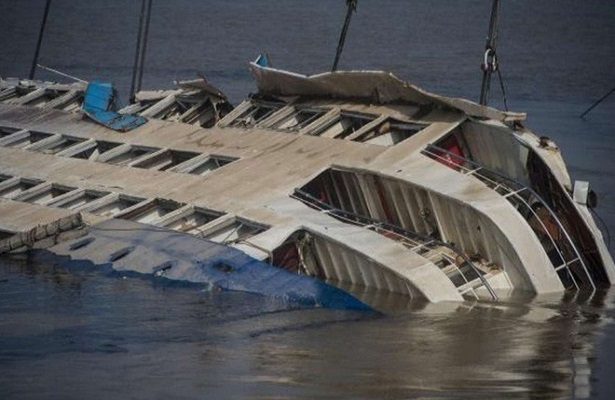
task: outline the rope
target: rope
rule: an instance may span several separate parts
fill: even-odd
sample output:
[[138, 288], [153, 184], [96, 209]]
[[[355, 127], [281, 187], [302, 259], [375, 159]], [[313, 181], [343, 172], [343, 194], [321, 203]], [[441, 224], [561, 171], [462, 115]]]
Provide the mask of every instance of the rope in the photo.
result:
[[509, 109], [507, 103], [507, 96], [506, 91], [501, 72], [498, 67], [497, 72], [497, 73], [501, 89], [502, 93], [505, 110], [505, 111], [509, 111]]
[[593, 104], [585, 111], [580, 115], [580, 118], [582, 118], [587, 114], [594, 108], [607, 98], [612, 94], [615, 92], [615, 87], [612, 89], [602, 97]]
[[347, 5], [348, 9], [346, 17], [340, 37], [338, 43], [335, 60], [332, 68], [332, 72], [335, 72], [337, 70], [339, 61], [343, 48], [345, 41], [346, 36], [350, 23], [353, 11], [356, 11], [358, 0], [346, 0]]
[[37, 63], [37, 67], [41, 68], [48, 71], [59, 75], [76, 81], [79, 82], [87, 84], [88, 82], [84, 80], [60, 71], [45, 66]]

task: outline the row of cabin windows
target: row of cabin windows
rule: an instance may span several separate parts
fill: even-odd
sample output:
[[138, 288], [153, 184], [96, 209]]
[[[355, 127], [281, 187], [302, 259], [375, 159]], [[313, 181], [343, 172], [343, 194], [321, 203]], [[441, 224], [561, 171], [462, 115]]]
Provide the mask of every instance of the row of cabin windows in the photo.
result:
[[176, 150], [90, 139], [79, 137], [23, 130], [5, 127], [0, 127], [0, 146], [4, 147], [17, 148], [62, 156], [102, 162], [116, 165], [172, 172], [204, 175], [236, 160], [238, 158], [216, 155], [211, 155], [193, 152]]
[[425, 128], [428, 124], [406, 123], [390, 118], [386, 118], [375, 115], [346, 111], [342, 111], [335, 115], [330, 115], [327, 109], [302, 107], [294, 107], [288, 112], [281, 111], [286, 105], [282, 103], [252, 101], [230, 121], [223, 126], [242, 128], [258, 127], [291, 133], [297, 133], [301, 132], [308, 135], [350, 140], [379, 145], [390, 146], [398, 143], [410, 137]]
[[[269, 227], [241, 218], [225, 218], [225, 213], [166, 199], [159, 198], [149, 199], [118, 193], [78, 188], [56, 183], [51, 183], [36, 179], [0, 175], [0, 198], [65, 209], [77, 212], [86, 212], [108, 218], [119, 218], [162, 227], [198, 236], [212, 241], [228, 243], [241, 241], [265, 231]], [[0, 231], [0, 237], [5, 236]]]

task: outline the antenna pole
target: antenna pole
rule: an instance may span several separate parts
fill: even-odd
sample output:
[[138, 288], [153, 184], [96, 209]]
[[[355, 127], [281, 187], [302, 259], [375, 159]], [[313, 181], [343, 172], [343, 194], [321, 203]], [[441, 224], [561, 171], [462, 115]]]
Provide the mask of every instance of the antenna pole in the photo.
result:
[[483, 78], [479, 103], [482, 105], [487, 105], [489, 91], [491, 78], [492, 73], [497, 71], [498, 67], [497, 63], [496, 50], [498, 31], [498, 24], [500, 1], [498, 0], [493, 1], [491, 16], [487, 38], [483, 62], [480, 67], [483, 71]]
[[142, 54], [141, 55], [141, 63], [137, 80], [136, 91], [140, 91], [142, 82], [143, 72], [145, 64], [145, 60], [148, 38], [149, 30], [152, 4], [153, 0], [148, 0], [146, 17], [145, 18], [145, 23], [143, 37], [143, 44], [141, 50]]
[[36, 69], [38, 62], [39, 55], [42, 44], [43, 37], [46, 24], [51, 4], [51, 0], [47, 0], [41, 25], [37, 42], [37, 44], [33, 60], [30, 70], [29, 75], [30, 80], [34, 79]]
[[358, 0], [346, 0], [347, 5], [348, 9], [346, 17], [342, 31], [339, 39], [334, 63], [332, 68], [332, 72], [335, 72], [337, 70], [339, 61], [343, 48], [353, 12], [356, 11]]
[[151, 10], [151, 0], [142, 0], [141, 9], [139, 20], [139, 26], [137, 40], [137, 44], [133, 69], [132, 74], [131, 88], [130, 90], [131, 100], [133, 100], [135, 95], [141, 88], [142, 75], [144, 63], [144, 59], [149, 26], [149, 18]]

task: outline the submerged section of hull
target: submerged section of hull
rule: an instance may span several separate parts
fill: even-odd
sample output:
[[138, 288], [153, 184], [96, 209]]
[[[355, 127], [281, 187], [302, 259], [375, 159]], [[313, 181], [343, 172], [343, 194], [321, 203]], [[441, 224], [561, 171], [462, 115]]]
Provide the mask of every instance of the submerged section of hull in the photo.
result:
[[189, 235], [125, 220], [113, 219], [85, 228], [84, 236], [58, 244], [47, 249], [52, 255], [62, 256], [62, 262], [68, 266], [75, 265], [83, 265], [84, 261], [100, 267], [123, 273], [134, 273], [147, 275], [158, 278], [200, 284], [211, 290], [230, 290], [254, 293], [283, 299], [301, 306], [369, 310], [368, 306], [342, 290], [310, 277], [294, 274], [250, 257], [237, 249], [210, 241], [195, 238]]

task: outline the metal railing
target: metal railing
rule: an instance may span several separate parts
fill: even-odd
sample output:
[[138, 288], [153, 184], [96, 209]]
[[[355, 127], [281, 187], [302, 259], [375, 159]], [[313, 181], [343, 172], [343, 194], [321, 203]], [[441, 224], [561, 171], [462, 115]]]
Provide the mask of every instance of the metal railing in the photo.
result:
[[[558, 216], [534, 190], [511, 178], [478, 163], [446, 150], [433, 145], [429, 145], [421, 152], [429, 157], [442, 162], [446, 165], [466, 175], [472, 175], [500, 194], [511, 203], [524, 218], [529, 221], [532, 217], [537, 221], [542, 229], [540, 230], [530, 224], [531, 228], [537, 235], [542, 246], [549, 256], [549, 251], [540, 236], [544, 235], [555, 250], [562, 264], [554, 267], [556, 272], [565, 269], [576, 289], [580, 289], [577, 279], [570, 269], [571, 265], [578, 262], [587, 278], [593, 292], [597, 291], [596, 286], [579, 251]], [[574, 253], [573, 257], [566, 257], [567, 252], [553, 236], [541, 218], [536, 212], [536, 205], [542, 207], [549, 213], [549, 217], [556, 223], [560, 238], [564, 238], [566, 243]], [[526, 215], [521, 212], [520, 208], [525, 209]]]
[[486, 279], [483, 272], [478, 268], [474, 264], [463, 252], [451, 244], [392, 224], [337, 208], [330, 204], [322, 201], [316, 198], [307, 192], [296, 188], [291, 197], [303, 202], [309, 206], [326, 213], [344, 222], [346, 222], [372, 230], [378, 233], [396, 236], [400, 241], [416, 253], [420, 254], [423, 249], [432, 250], [439, 246], [444, 247], [452, 251], [463, 261], [463, 265], [468, 265], [470, 269], [474, 272], [480, 281], [480, 286], [472, 286], [471, 283], [476, 280], [469, 280], [457, 265], [456, 261], [452, 259], [442, 252], [438, 254], [453, 266], [461, 276], [465, 282], [464, 286], [470, 286], [460, 293], [463, 294], [472, 291], [475, 297], [479, 298], [475, 291], [481, 286], [486, 288], [493, 300], [498, 300], [497, 295]]

